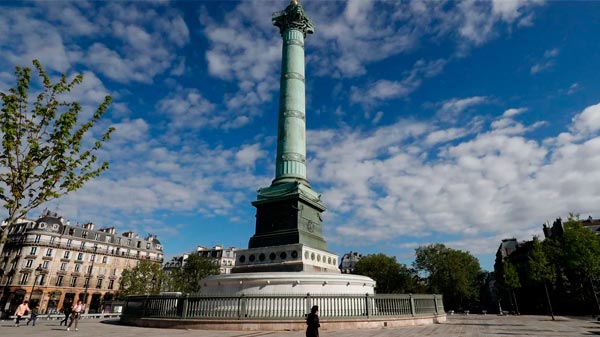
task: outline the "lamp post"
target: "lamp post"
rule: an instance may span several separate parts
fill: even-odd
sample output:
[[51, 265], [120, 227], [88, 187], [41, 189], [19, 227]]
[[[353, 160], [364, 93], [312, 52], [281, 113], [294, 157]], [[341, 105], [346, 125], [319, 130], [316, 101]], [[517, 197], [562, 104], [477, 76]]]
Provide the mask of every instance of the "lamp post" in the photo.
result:
[[[32, 302], [34, 290], [36, 285], [38, 276], [42, 273], [43, 269], [41, 264], [39, 264], [37, 268], [34, 271], [34, 280], [31, 292], [30, 298], [30, 302]], [[31, 303], [32, 304], [33, 306], [33, 303]]]
[[94, 244], [94, 253], [91, 266], [90, 267], [87, 276], [87, 281], [85, 285], [84, 298], [85, 311], [86, 315], [89, 311], [88, 306], [88, 293], [89, 283], [91, 282], [92, 272], [94, 264], [96, 257], [98, 246], [97, 244]]

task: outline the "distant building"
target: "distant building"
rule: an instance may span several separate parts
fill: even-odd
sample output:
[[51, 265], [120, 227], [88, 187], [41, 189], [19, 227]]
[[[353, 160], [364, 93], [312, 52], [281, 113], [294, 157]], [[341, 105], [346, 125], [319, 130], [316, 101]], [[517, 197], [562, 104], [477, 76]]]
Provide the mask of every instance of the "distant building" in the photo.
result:
[[93, 223], [74, 226], [55, 213], [45, 211], [38, 220], [21, 219], [7, 229], [8, 233], [8, 240], [0, 257], [0, 266], [4, 273], [0, 278], [0, 308], [6, 312], [13, 312], [15, 307], [25, 299], [30, 300], [30, 306], [39, 305], [40, 313], [55, 313], [65, 304], [87, 297], [87, 307], [89, 312], [100, 312], [103, 308], [103, 303], [110, 300], [119, 288], [120, 277], [123, 270], [132, 268], [140, 260], [145, 259], [163, 263], [163, 248], [155, 235], [149, 235], [143, 240], [132, 232], [125, 232], [120, 235], [116, 234], [114, 227], [95, 229]]
[[353, 272], [355, 268], [357, 262], [362, 258], [362, 254], [355, 252], [350, 251], [349, 253], [345, 253], [342, 257], [340, 261], [340, 265], [339, 267], [342, 273], [349, 274]]
[[216, 245], [211, 248], [200, 246], [197, 247], [196, 252], [198, 255], [215, 259], [219, 267], [220, 274], [231, 274], [231, 269], [235, 266], [236, 256], [236, 247], [231, 247], [225, 248], [220, 245]]
[[201, 256], [213, 259], [219, 267], [220, 274], [231, 274], [231, 269], [235, 266], [236, 256], [236, 247], [231, 247], [225, 248], [220, 245], [215, 245], [214, 247], [210, 248], [202, 246], [198, 246], [195, 252], [181, 255], [173, 257], [171, 260], [165, 263], [163, 268], [167, 273], [184, 265], [190, 255], [195, 253]]

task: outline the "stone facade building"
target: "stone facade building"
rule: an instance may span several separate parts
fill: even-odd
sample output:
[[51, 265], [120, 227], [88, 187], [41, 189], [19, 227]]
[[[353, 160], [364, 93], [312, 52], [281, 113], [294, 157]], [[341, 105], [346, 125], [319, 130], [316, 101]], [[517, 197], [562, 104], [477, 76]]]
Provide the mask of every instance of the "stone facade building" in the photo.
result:
[[[195, 253], [201, 256], [213, 259], [219, 267], [219, 274], [227, 274], [231, 273], [231, 269], [235, 266], [236, 256], [236, 247], [230, 247], [226, 248], [220, 245], [216, 245], [211, 248], [201, 246], [197, 246]], [[168, 272], [181, 267], [187, 260], [189, 255], [194, 253], [190, 253], [173, 257], [172, 259], [164, 264], [163, 269]]]
[[146, 259], [162, 263], [164, 250], [154, 234], [142, 239], [132, 232], [125, 232], [120, 235], [116, 234], [114, 227], [95, 229], [93, 223], [74, 226], [57, 215], [46, 211], [37, 221], [22, 219], [9, 228], [8, 240], [0, 257], [0, 268], [5, 271], [0, 280], [0, 309], [9, 313], [13, 312], [15, 307], [25, 299], [30, 300], [30, 306], [37, 305], [41, 314], [57, 312], [65, 305], [79, 299], [85, 301], [88, 312], [101, 312], [106, 302], [111, 300], [119, 288], [120, 277], [123, 270], [133, 268], [139, 260]]
[[355, 268], [357, 262], [362, 258], [362, 254], [355, 252], [350, 251], [350, 252], [344, 254], [341, 258], [339, 267], [342, 273], [347, 274], [349, 274], [353, 272]]

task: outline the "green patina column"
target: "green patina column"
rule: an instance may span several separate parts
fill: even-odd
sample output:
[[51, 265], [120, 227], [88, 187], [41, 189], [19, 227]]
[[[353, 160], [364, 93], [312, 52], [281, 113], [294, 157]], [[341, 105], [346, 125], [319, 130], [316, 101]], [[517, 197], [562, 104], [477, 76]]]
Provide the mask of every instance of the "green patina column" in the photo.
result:
[[252, 203], [257, 209], [255, 235], [249, 240], [249, 248], [276, 246], [292, 244], [301, 244], [326, 251], [326, 243], [323, 238], [321, 213], [326, 209], [320, 199], [320, 195], [311, 189], [307, 179], [306, 152], [305, 74], [304, 43], [306, 35], [314, 33], [314, 25], [306, 15], [301, 5], [295, 0], [283, 11], [273, 14], [273, 24], [278, 27], [283, 40], [278, 119], [278, 135], [275, 177], [271, 186], [259, 189], [257, 200]]
[[306, 178], [306, 145], [305, 78], [304, 37], [314, 32], [314, 27], [309, 18], [305, 15], [301, 5], [294, 1], [286, 9], [283, 13], [274, 13], [273, 24], [279, 28], [283, 40], [281, 76], [280, 81], [280, 92], [278, 132], [278, 142], [276, 162], [276, 174], [273, 185], [289, 182], [296, 181], [309, 185]]

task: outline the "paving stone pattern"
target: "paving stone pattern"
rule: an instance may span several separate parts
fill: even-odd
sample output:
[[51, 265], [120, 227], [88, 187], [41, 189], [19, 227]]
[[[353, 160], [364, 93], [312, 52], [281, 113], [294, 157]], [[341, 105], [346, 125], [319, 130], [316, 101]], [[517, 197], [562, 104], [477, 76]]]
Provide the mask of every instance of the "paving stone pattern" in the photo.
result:
[[[368, 330], [345, 330], [331, 331], [326, 329], [326, 321], [322, 326], [320, 337], [497, 337], [507, 337], [530, 336], [542, 337], [551, 336], [561, 337], [584, 336], [600, 336], [600, 323], [589, 317], [574, 318], [558, 317], [556, 321], [552, 321], [550, 317], [536, 316], [453, 315], [449, 316], [446, 323], [423, 326], [405, 327], [392, 329]], [[28, 326], [14, 327], [14, 322], [8, 321], [0, 321], [0, 337], [20, 337], [39, 336], [48, 337], [61, 336], [110, 337], [247, 337], [303, 337], [305, 332], [277, 332], [257, 331], [253, 332], [237, 331], [214, 331], [141, 328], [120, 325], [117, 320], [95, 320], [91, 319], [79, 321], [79, 331], [67, 331], [58, 325], [58, 321], [38, 320], [36, 327]]]

